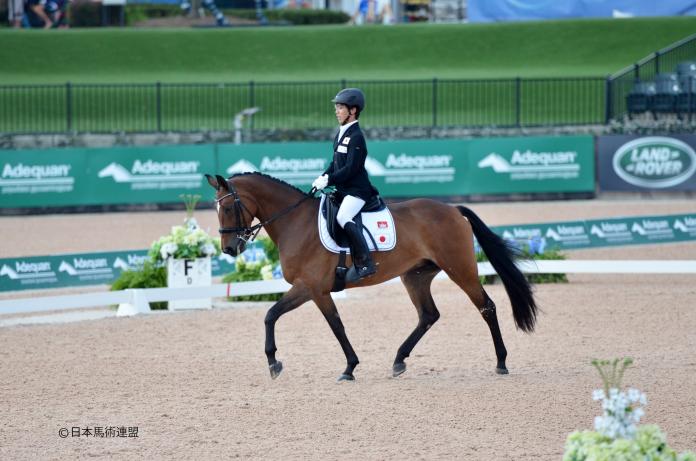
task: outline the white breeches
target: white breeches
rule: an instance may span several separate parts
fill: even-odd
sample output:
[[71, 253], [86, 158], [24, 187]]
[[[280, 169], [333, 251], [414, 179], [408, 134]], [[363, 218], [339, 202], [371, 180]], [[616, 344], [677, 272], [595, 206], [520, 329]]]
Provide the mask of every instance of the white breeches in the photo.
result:
[[350, 222], [360, 211], [366, 202], [359, 198], [354, 196], [346, 195], [343, 200], [336, 217], [336, 219], [340, 226], [343, 228], [347, 222]]

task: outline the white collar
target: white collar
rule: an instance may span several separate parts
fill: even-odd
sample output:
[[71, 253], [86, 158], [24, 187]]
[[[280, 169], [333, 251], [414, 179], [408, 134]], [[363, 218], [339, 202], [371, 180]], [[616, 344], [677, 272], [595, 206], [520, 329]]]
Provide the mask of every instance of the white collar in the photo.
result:
[[345, 125], [340, 126], [339, 134], [338, 137], [339, 142], [347, 130], [348, 128], [357, 123], [358, 123], [358, 120], [355, 120]]

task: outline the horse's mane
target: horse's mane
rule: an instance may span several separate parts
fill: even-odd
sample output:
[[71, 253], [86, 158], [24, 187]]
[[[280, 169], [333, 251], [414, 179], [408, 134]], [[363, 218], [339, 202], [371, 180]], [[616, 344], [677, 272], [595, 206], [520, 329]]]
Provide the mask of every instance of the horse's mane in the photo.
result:
[[229, 177], [228, 179], [232, 179], [236, 177], [254, 175], [263, 177], [268, 179], [279, 184], [293, 189], [299, 193], [303, 195], [307, 195], [307, 192], [303, 191], [295, 186], [284, 181], [278, 178], [259, 172], [245, 172], [241, 173], [237, 173]]

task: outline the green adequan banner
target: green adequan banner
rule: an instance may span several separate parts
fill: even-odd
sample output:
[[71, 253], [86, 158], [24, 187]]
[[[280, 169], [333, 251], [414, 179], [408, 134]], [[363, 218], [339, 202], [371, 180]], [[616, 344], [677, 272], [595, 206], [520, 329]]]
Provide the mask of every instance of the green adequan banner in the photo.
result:
[[[569, 137], [545, 137], [455, 140], [375, 141], [368, 143], [368, 158], [365, 164], [371, 180], [384, 197], [447, 196], [454, 195], [565, 192], [593, 192], [595, 187], [594, 174], [594, 149], [592, 136], [573, 136]], [[289, 144], [219, 145], [219, 169], [229, 175], [243, 172], [258, 171], [277, 177], [303, 189], [308, 189], [312, 181], [327, 168], [333, 155], [330, 143], [293, 143]]]
[[514, 241], [521, 247], [529, 247], [532, 251], [541, 252], [549, 247], [564, 250], [584, 248], [642, 244], [669, 243], [696, 240], [696, 214], [634, 217], [595, 220], [588, 220], [512, 226], [501, 226], [491, 228], [506, 240]]
[[183, 193], [201, 193], [209, 187], [204, 177], [205, 173], [215, 170], [214, 145], [196, 145], [194, 146], [166, 146], [119, 148], [115, 153], [110, 149], [89, 149], [85, 154], [88, 158], [89, 169], [86, 181], [89, 185], [90, 196], [98, 198], [97, 204], [157, 203], [180, 202], [179, 195]]
[[594, 143], [592, 136], [569, 136], [565, 137], [518, 137], [514, 138], [476, 139], [470, 141], [467, 154], [469, 171], [468, 177], [471, 193], [482, 194], [534, 193], [565, 192], [593, 192], [595, 187], [594, 173], [595, 169]]
[[183, 193], [200, 193], [208, 187], [203, 174], [216, 170], [215, 145], [189, 146], [122, 147], [105, 149], [68, 149], [1, 151], [0, 156], [1, 173], [0, 178], [0, 202], [3, 208], [70, 206], [114, 204], [170, 203], [180, 201], [179, 195]]
[[88, 192], [89, 183], [88, 179], [89, 169], [87, 158], [83, 149], [53, 149], [43, 150], [0, 151], [0, 164], [2, 168], [0, 176], [0, 201], [2, 208], [65, 206], [84, 205]]
[[[208, 193], [204, 173], [229, 175], [251, 171], [260, 171], [288, 182], [304, 190], [309, 190], [312, 181], [327, 168], [333, 156], [331, 141], [326, 142], [127, 147], [96, 149], [69, 149], [0, 151], [0, 208], [76, 206], [111, 204], [177, 203], [181, 193]], [[594, 192], [594, 157], [592, 136], [573, 136], [568, 137], [538, 137], [454, 140], [368, 141], [369, 155], [365, 165], [374, 184], [384, 197], [421, 197], [495, 194]]]
[[[435, 141], [398, 141], [394, 142], [376, 141], [368, 143], [368, 155], [366, 167], [371, 180], [383, 196], [388, 197], [466, 195], [468, 187], [466, 179], [467, 165], [465, 149], [468, 141], [439, 140]], [[314, 179], [325, 171], [333, 157], [330, 143], [293, 143], [275, 144], [223, 145], [218, 146], [219, 170], [228, 175], [245, 172], [258, 171], [278, 178], [308, 191]]]
[[[89, 285], [110, 284], [119, 277], [122, 272], [128, 270], [137, 270], [147, 258], [147, 250], [96, 253], [68, 254], [53, 256], [44, 256], [20, 258], [10, 258], [0, 259], [0, 291], [14, 291], [19, 290], [57, 288]], [[211, 260], [213, 276], [221, 276], [235, 270], [234, 258], [223, 254]], [[257, 251], [255, 245], [252, 251]]]
[[[625, 245], [668, 243], [684, 241], [696, 241], [696, 213], [664, 216], [649, 216], [506, 226], [499, 226], [491, 228], [506, 240], [514, 241], [518, 247], [527, 248], [536, 253], [542, 253], [547, 249], [571, 250], [576, 249]], [[127, 252], [93, 253], [0, 259], [0, 291], [7, 291], [87, 285], [110, 284], [125, 270], [137, 269], [147, 257], [146, 249]], [[218, 277], [235, 270], [234, 258], [223, 254], [211, 260], [213, 275]], [[255, 241], [243, 254], [248, 261], [257, 261], [262, 258], [263, 247]]]

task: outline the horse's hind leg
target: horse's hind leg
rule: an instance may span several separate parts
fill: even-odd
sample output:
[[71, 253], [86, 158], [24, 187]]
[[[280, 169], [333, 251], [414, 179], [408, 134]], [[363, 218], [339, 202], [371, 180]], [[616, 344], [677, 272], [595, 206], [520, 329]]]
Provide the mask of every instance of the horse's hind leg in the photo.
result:
[[449, 277], [461, 288], [465, 291], [478, 310], [488, 326], [491, 333], [494, 344], [497, 360], [496, 373], [501, 374], [509, 374], [505, 364], [507, 353], [502, 337], [498, 322], [495, 304], [486, 293], [479, 280], [477, 271], [473, 265], [474, 269], [461, 273], [452, 269], [446, 271]]
[[439, 312], [434, 303], [430, 290], [431, 282], [435, 276], [441, 269], [429, 261], [426, 265], [419, 266], [413, 269], [401, 276], [402, 281], [406, 288], [410, 298], [414, 304], [417, 310], [419, 318], [418, 324], [414, 330], [399, 348], [393, 364], [393, 377], [400, 376], [406, 369], [405, 358], [409, 357], [410, 353], [418, 342], [433, 324], [438, 320], [440, 316]]
[[487, 294], [481, 285], [479, 284], [482, 293], [485, 299], [482, 307], [476, 306], [489, 327], [492, 336], [496, 353], [497, 359], [496, 373], [501, 374], [509, 374], [505, 363], [507, 352], [502, 337], [497, 318], [496, 307], [494, 303]]

